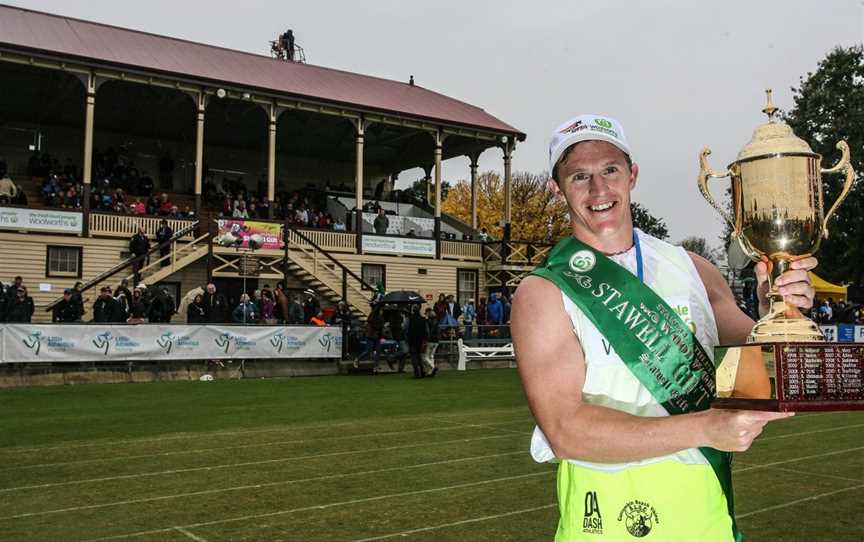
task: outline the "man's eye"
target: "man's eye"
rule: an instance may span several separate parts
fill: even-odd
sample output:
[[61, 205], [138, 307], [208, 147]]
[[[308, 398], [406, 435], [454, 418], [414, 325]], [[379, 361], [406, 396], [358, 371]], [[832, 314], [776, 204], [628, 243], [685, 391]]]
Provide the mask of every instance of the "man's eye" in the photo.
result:
[[609, 166], [604, 169], [604, 174], [610, 175], [618, 172], [618, 167], [616, 166]]
[[582, 182], [587, 181], [590, 177], [590, 176], [584, 173], [576, 173], [572, 178], [573, 181]]

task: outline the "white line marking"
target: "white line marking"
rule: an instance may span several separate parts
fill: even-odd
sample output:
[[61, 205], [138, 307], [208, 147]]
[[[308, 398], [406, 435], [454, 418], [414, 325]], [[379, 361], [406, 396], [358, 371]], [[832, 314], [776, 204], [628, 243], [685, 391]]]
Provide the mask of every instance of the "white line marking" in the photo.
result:
[[22, 490], [47, 488], [87, 483], [121, 480], [200, 471], [207, 471], [237, 467], [278, 463], [298, 460], [385, 451], [430, 446], [436, 446], [455, 443], [507, 438], [513, 438], [508, 434], [442, 441], [427, 442], [387, 447], [369, 448], [358, 450], [354, 450], [280, 458], [265, 460], [216, 465], [140, 473], [123, 475], [40, 484], [7, 488], [0, 488], [0, 493], [5, 493]]
[[449, 523], [415, 529], [374, 537], [355, 540], [354, 542], [369, 542], [388, 539], [389, 538], [402, 537], [423, 532], [426, 532], [451, 527], [474, 523], [537, 511], [557, 507], [557, 503], [551, 504], [513, 511], [494, 515], [490, 515]]
[[196, 535], [190, 531], [179, 526], [177, 526], [173, 529], [179, 532], [191, 539], [197, 542], [208, 542], [207, 540], [201, 537]]
[[278, 441], [230, 446], [181, 450], [167, 452], [122, 456], [106, 457], [58, 462], [22, 465], [0, 468], [0, 472], [7, 470], [21, 471], [21, 469], [76, 465], [95, 463], [103, 464], [109, 461], [114, 461], [151, 458], [178, 455], [207, 453], [213, 451], [220, 451], [308, 443], [324, 441], [356, 439], [440, 431], [449, 431], [461, 428], [474, 427], [489, 427], [490, 429], [525, 435], [528, 433], [502, 429], [497, 429], [492, 426], [499, 424], [517, 423], [522, 420], [515, 420], [484, 425], [464, 424], [447, 420], [448, 423], [454, 424], [460, 427], [436, 427], [414, 430], [367, 433], [306, 439]]
[[848, 425], [808, 431], [759, 438], [754, 442], [757, 443], [769, 441], [794, 437], [808, 435], [830, 432], [841, 430], [864, 427], [864, 424], [856, 424], [852, 425]]
[[177, 494], [98, 504], [87, 505], [25, 513], [4, 517], [0, 517], [0, 521], [10, 520], [38, 516], [112, 507], [117, 506], [130, 505], [196, 496], [208, 495], [226, 492], [239, 491], [300, 483], [346, 478], [433, 466], [523, 454], [528, 455], [525, 450], [468, 457], [396, 467], [392, 467], [349, 473], [345, 473], [279, 481], [207, 490]]
[[[210, 437], [292, 431], [300, 432], [312, 429], [324, 429], [332, 427], [366, 425], [379, 425], [382, 420], [390, 423], [404, 421], [408, 422], [420, 420], [424, 421], [437, 420], [442, 418], [428, 416], [408, 416], [377, 419], [373, 421], [362, 421], [358, 420], [317, 425], [272, 427], [264, 429], [256, 429], [229, 431], [217, 431], [194, 433], [185, 433], [149, 438], [106, 440], [95, 442], [73, 442], [66, 444], [42, 447], [18, 448], [10, 448], [0, 449], [0, 453], [30, 453], [43, 451], [90, 447], [156, 442], [185, 439], [196, 439]], [[450, 417], [492, 415], [496, 413], [511, 412], [515, 410], [525, 410], [525, 407], [511, 407], [513, 408], [486, 410], [470, 414], [448, 414], [442, 415]]]
[[499, 422], [488, 424], [479, 424], [458, 422], [441, 419], [437, 420], [468, 428], [487, 428], [499, 431], [523, 435], [528, 435], [528, 433], [524, 431], [518, 431], [494, 427], [496, 425], [502, 425], [510, 423], [516, 423], [523, 420], [516, 420], [509, 422]]
[[[769, 470], [773, 470], [808, 476], [820, 477], [858, 483], [864, 482], [864, 479], [859, 479], [814, 472], [804, 471], [782, 467], [778, 467], [767, 467]], [[745, 463], [744, 466], [758, 466], [756, 465], [749, 465]]]
[[772, 467], [806, 460], [824, 457], [838, 455], [855, 451], [864, 450], [864, 446], [853, 448], [828, 452], [795, 458], [763, 464], [759, 464], [733, 470], [733, 475], [738, 473]]
[[853, 491], [860, 489], [864, 489], [864, 484], [853, 486], [800, 499], [781, 504], [776, 505], [741, 514], [736, 514], [736, 519], [740, 519], [766, 512], [786, 508], [798, 504], [846, 492]]
[[[195, 528], [276, 516], [315, 510], [322, 510], [331, 508], [404, 497], [443, 492], [454, 490], [534, 477], [554, 475], [556, 470], [544, 470], [544, 471], [459, 484], [449, 486], [404, 492], [323, 504], [290, 509], [266, 513], [256, 514], [183, 525], [184, 528]], [[89, 540], [89, 542], [127, 538], [147, 535], [170, 531], [175, 528], [157, 529], [99, 538]]]

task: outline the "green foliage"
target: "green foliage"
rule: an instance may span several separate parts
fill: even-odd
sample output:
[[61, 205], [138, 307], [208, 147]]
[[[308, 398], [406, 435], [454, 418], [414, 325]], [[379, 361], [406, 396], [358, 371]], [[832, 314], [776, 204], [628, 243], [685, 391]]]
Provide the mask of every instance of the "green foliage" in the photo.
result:
[[718, 255], [715, 249], [712, 249], [708, 244], [705, 238], [693, 236], [684, 239], [678, 244], [686, 250], [701, 256], [715, 265], [718, 263]]
[[[784, 117], [797, 135], [810, 144], [814, 151], [823, 156], [823, 168], [832, 167], [841, 155], [834, 145], [844, 139], [849, 145], [854, 168], [858, 174], [858, 179], [848, 197], [829, 224], [829, 238], [824, 241], [817, 256], [820, 261], [818, 273], [831, 282], [864, 284], [864, 220], [864, 186], [860, 181], [864, 166], [864, 50], [860, 45], [847, 48], [836, 47], [819, 64], [817, 70], [801, 78], [798, 88], [792, 88], [795, 105]], [[837, 198], [842, 188], [842, 178], [838, 175], [823, 176], [824, 203], [826, 212]]]
[[668, 229], [664, 220], [653, 216], [646, 208], [638, 203], [631, 202], [631, 210], [634, 226], [638, 228], [644, 232], [654, 236], [660, 239], [664, 239], [668, 238]]

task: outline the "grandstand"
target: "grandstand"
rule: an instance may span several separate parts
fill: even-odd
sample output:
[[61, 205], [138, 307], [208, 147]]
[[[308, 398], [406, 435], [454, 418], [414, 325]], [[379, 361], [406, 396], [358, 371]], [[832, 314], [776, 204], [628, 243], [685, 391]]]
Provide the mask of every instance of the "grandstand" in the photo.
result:
[[[460, 301], [484, 296], [489, 289], [514, 286], [549, 247], [510, 239], [510, 162], [516, 143], [526, 135], [482, 109], [413, 84], [310, 65], [9, 6], [0, 6], [0, 68], [4, 89], [0, 107], [0, 155], [10, 176], [26, 197], [26, 204], [2, 207], [9, 220], [0, 220], [0, 245], [8, 256], [0, 267], [0, 281], [21, 274], [36, 304], [33, 322], [46, 322], [63, 289], [80, 280], [91, 303], [101, 284], [115, 284], [133, 272], [127, 239], [143, 225], [152, 240], [161, 217], [129, 212], [135, 200], [152, 208], [148, 196], [164, 197], [176, 207], [168, 217], [175, 236], [164, 259], [154, 246], [142, 273], [146, 283], [167, 285], [177, 298], [211, 280], [236, 299], [244, 285], [249, 290], [283, 281], [289, 291], [315, 290], [327, 305], [345, 299], [358, 317], [369, 313], [370, 284], [383, 283], [388, 290], [409, 289], [431, 298], [442, 292], [458, 294]], [[501, 153], [505, 182], [504, 238], [487, 243], [478, 243], [476, 197], [470, 225], [441, 213], [441, 161], [464, 157], [473, 184], [480, 154], [491, 149]], [[256, 221], [284, 226], [284, 248], [266, 247], [254, 253], [258, 271], [248, 274], [245, 253], [216, 243], [217, 219], [225, 212], [219, 201], [238, 200], [238, 194], [255, 207]], [[382, 189], [402, 171], [422, 167], [435, 197]], [[311, 226], [293, 221], [294, 201], [302, 201], [322, 221]], [[385, 234], [374, 234], [370, 202], [386, 210], [390, 225]]]

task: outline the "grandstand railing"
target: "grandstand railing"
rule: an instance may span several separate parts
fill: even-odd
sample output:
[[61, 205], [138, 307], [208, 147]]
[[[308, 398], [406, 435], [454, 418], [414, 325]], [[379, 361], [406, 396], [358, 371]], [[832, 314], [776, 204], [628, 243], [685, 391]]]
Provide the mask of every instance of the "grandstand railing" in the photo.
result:
[[329, 230], [315, 229], [292, 229], [291, 231], [302, 233], [302, 237], [298, 236], [293, 240], [294, 244], [304, 246], [312, 244], [323, 251], [356, 253], [356, 234]]
[[441, 250], [440, 254], [442, 259], [452, 259], [476, 261], [483, 261], [482, 251], [484, 245], [480, 242], [460, 241], [447, 241], [443, 240], [440, 242]]
[[554, 245], [549, 243], [544, 243], [528, 241], [492, 241], [483, 244], [483, 256], [482, 261], [487, 264], [494, 265], [531, 265], [535, 266], [540, 264]]
[[[89, 218], [89, 230], [91, 236], [116, 237], [130, 238], [137, 232], [139, 227], [143, 226], [147, 235], [151, 237], [155, 236], [163, 217], [130, 215], [96, 212], [91, 212]], [[191, 240], [194, 235], [194, 229], [188, 229], [191, 224], [197, 223], [196, 219], [185, 219], [167, 218], [169, 227], [176, 232], [183, 230], [188, 232], [177, 240]]]

